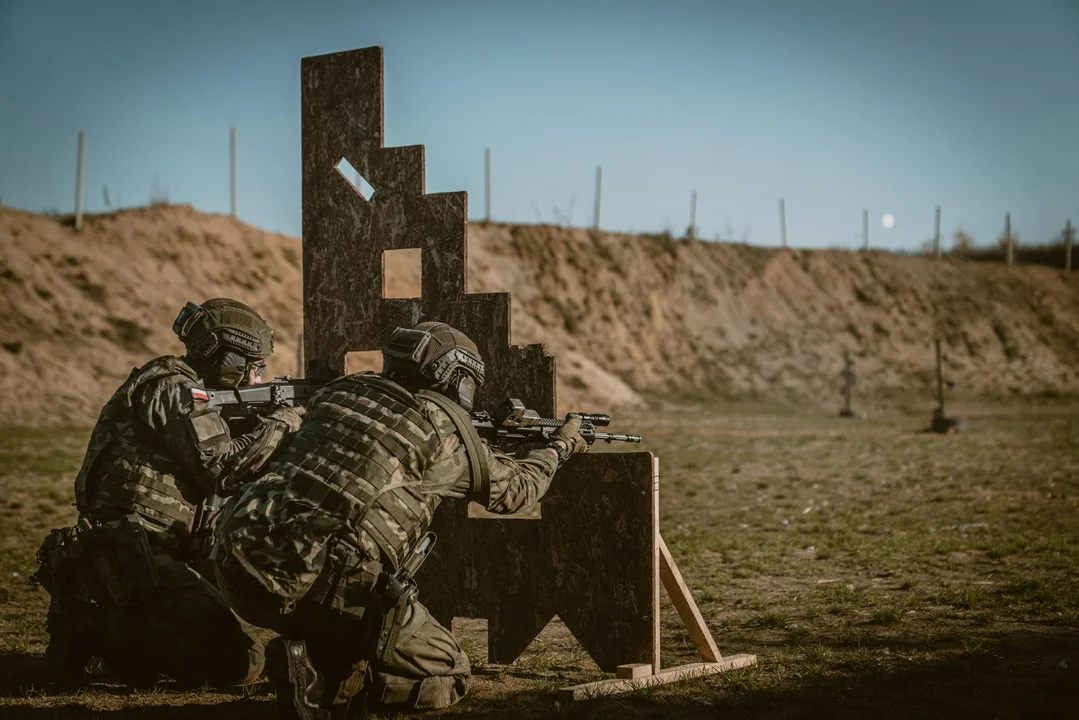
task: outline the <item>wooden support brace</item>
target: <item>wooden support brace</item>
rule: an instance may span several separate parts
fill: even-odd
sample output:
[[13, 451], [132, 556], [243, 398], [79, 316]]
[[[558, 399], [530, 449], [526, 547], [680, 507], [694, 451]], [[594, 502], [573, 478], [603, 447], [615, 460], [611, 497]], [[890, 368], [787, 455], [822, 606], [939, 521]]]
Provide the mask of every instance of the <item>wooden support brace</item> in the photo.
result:
[[664, 586], [702, 659], [708, 662], [714, 663], [722, 659], [714, 640], [709, 630], [662, 537], [658, 535], [658, 542], [661, 558], [660, 574]]

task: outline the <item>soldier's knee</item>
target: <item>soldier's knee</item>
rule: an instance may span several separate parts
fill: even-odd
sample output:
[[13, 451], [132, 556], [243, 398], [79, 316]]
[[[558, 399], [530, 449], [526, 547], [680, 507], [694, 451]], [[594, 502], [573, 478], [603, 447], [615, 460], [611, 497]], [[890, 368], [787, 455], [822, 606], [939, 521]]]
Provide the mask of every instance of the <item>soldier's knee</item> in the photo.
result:
[[429, 677], [420, 682], [414, 707], [417, 710], [440, 709], [452, 706], [460, 701], [467, 695], [471, 682], [471, 675], [456, 675], [447, 677]]
[[216, 658], [210, 663], [205, 666], [209, 671], [205, 673], [204, 681], [213, 686], [220, 687], [251, 684], [257, 680], [262, 673], [264, 665], [264, 653], [262, 645], [258, 644], [247, 648], [235, 648], [230, 652]]
[[229, 649], [213, 664], [217, 665], [216, 672], [215, 684], [228, 685], [241, 685], [253, 683], [262, 673], [265, 662], [265, 649], [261, 641], [244, 633], [242, 637], [235, 640]]
[[178, 648], [162, 670], [163, 674], [169, 675], [182, 685], [208, 685], [214, 687], [227, 687], [254, 683], [261, 674], [264, 666], [264, 649], [262, 643], [250, 637], [243, 641], [233, 640], [222, 642], [219, 646], [202, 645], [198, 647]]
[[225, 605], [209, 608], [198, 617], [192, 619], [195, 624], [202, 624], [204, 632], [191, 634], [188, 639], [178, 638], [176, 656], [196, 678], [202, 672], [205, 681], [214, 686], [226, 686], [246, 684], [255, 681], [263, 670], [265, 653], [263, 643], [243, 626], [232, 612]]

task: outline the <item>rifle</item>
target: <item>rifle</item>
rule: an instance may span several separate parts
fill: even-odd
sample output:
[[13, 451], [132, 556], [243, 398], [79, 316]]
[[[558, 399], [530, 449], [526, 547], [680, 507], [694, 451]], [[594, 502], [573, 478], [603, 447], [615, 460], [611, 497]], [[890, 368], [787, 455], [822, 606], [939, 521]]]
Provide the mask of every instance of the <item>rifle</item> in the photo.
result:
[[[525, 407], [519, 399], [509, 398], [498, 407], [493, 414], [483, 411], [472, 412], [472, 421], [477, 433], [493, 447], [528, 441], [548, 441], [566, 420], [541, 417], [537, 411]], [[595, 428], [609, 426], [610, 415], [575, 413], [581, 420], [580, 435], [590, 445], [597, 441], [638, 443], [642, 441], [641, 435], [600, 432]]]
[[222, 409], [237, 406], [289, 406], [306, 405], [312, 396], [322, 387], [324, 383], [303, 379], [294, 379], [289, 376], [280, 376], [269, 382], [223, 390], [207, 390], [210, 405]]

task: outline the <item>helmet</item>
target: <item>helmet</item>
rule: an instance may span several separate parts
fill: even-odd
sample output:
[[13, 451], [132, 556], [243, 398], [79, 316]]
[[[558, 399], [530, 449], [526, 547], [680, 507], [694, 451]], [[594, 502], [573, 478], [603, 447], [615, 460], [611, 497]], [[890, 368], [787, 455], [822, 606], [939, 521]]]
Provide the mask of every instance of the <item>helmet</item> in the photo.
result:
[[463, 333], [442, 322], [424, 322], [411, 329], [397, 327], [383, 348], [383, 371], [387, 376], [409, 379], [417, 375], [435, 390], [454, 400], [468, 411], [472, 409], [476, 390], [484, 381], [485, 367], [476, 344]]
[[173, 331], [184, 344], [189, 358], [200, 372], [205, 373], [207, 381], [217, 386], [229, 388], [238, 386], [247, 374], [251, 365], [272, 355], [274, 342], [273, 331], [261, 316], [246, 304], [226, 298], [215, 298], [198, 305], [188, 301], [173, 323]]

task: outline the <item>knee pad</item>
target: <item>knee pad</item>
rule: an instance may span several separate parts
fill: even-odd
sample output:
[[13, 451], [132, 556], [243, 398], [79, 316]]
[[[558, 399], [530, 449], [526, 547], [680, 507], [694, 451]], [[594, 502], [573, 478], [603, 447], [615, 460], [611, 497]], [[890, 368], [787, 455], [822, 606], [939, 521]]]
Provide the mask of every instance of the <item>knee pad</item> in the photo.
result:
[[378, 687], [373, 693], [373, 698], [377, 698], [376, 707], [386, 710], [431, 710], [447, 708], [457, 703], [466, 696], [470, 685], [470, 675], [440, 676], [428, 677], [420, 680], [379, 673], [376, 677]]

